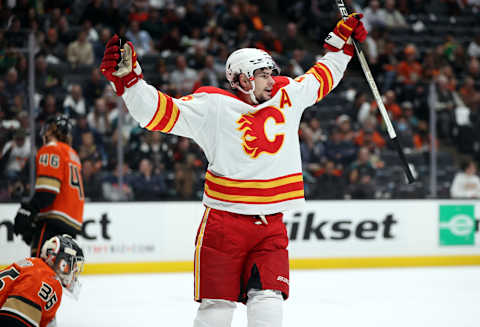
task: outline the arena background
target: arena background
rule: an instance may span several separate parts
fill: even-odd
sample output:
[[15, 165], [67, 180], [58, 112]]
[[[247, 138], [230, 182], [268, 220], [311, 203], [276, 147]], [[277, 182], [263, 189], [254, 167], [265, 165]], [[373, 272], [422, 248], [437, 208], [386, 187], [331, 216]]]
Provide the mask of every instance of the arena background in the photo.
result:
[[[204, 84], [228, 89], [224, 74], [224, 63], [230, 52], [239, 47], [257, 47], [269, 51], [282, 68], [282, 74], [293, 77], [303, 74], [323, 52], [323, 40], [339, 18], [334, 1], [223, 1], [219, 0], [175, 1], [162, 0], [138, 1], [51, 1], [35, 2], [18, 0], [0, 2], [0, 253], [0, 267], [28, 254], [27, 248], [12, 232], [13, 218], [21, 200], [29, 199], [35, 174], [34, 155], [41, 142], [37, 133], [46, 117], [55, 113], [68, 114], [74, 120], [73, 145], [82, 159], [86, 203], [84, 233], [80, 240], [87, 250], [86, 273], [191, 271], [193, 267], [194, 236], [203, 211], [201, 203], [206, 160], [198, 146], [186, 138], [146, 132], [131, 118], [98, 69], [106, 41], [116, 32], [134, 42], [147, 81], [174, 97], [185, 96]], [[302, 154], [307, 205], [305, 210], [287, 213], [285, 219], [291, 240], [290, 251], [292, 269], [315, 268], [456, 265], [480, 265], [479, 211], [480, 185], [476, 168], [480, 155], [480, 92], [480, 30], [478, 1], [432, 1], [398, 0], [394, 1], [344, 1], [354, 10], [363, 13], [369, 36], [363, 47], [388, 111], [400, 137], [409, 161], [415, 165], [419, 180], [411, 186], [407, 183], [358, 62], [354, 59], [339, 86], [322, 101], [305, 112], [299, 132]]]

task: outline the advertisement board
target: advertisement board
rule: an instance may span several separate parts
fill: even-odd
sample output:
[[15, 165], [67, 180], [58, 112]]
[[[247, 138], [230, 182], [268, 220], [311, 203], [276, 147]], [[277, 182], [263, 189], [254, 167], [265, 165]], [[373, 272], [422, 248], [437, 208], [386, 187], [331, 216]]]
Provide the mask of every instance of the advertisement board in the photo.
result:
[[[408, 200], [402, 201], [309, 201], [303, 209], [285, 213], [284, 220], [290, 240], [289, 250], [293, 268], [417, 266], [430, 265], [480, 264], [480, 238], [479, 233], [480, 203], [465, 201]], [[86, 271], [94, 273], [173, 271], [189, 271], [193, 269], [194, 240], [204, 209], [200, 202], [130, 202], [126, 203], [88, 203], [85, 207], [83, 234], [78, 239], [85, 251], [87, 259]], [[13, 232], [13, 220], [18, 204], [0, 205], [0, 267], [28, 255], [28, 248]]]

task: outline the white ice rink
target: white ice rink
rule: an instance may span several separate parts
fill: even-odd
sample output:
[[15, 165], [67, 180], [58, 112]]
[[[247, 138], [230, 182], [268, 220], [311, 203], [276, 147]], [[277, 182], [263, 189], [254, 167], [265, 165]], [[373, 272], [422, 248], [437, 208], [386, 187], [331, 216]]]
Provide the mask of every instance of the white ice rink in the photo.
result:
[[[337, 270], [291, 271], [291, 297], [284, 303], [284, 327], [322, 326], [327, 327], [375, 327], [480, 327], [480, 267], [467, 267]], [[65, 295], [57, 317], [58, 327], [102, 327], [191, 326], [198, 305], [193, 300], [193, 277], [191, 273], [183, 274], [154, 274], [82, 276], [83, 288], [78, 303]], [[245, 307], [240, 304], [237, 308], [232, 326], [237, 327], [246, 326]]]

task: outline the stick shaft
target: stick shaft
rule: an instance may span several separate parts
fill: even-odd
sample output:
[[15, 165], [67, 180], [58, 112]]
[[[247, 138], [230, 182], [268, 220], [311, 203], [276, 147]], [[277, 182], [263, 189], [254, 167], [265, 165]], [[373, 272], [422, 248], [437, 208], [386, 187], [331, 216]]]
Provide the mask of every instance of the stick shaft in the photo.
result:
[[[415, 181], [415, 178], [412, 169], [408, 163], [394, 128], [388, 114], [370, 69], [368, 63], [362, 50], [356, 41], [352, 37], [351, 39], [353, 43], [364, 74], [378, 106], [379, 110], [387, 128], [388, 134], [394, 146], [398, 153], [404, 168], [408, 182], [411, 183]], [[343, 0], [335, 0], [338, 8], [344, 20], [348, 17], [349, 14]]]

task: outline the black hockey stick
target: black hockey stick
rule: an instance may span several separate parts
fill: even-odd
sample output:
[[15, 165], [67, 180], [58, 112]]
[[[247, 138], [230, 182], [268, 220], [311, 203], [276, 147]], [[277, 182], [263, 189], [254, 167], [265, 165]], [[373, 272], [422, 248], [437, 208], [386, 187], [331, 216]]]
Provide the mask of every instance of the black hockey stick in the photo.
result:
[[[352, 37], [352, 41], [365, 76], [376, 101], [382, 117], [386, 125], [388, 134], [396, 150], [403, 165], [407, 180], [409, 184], [413, 183], [415, 180], [414, 166], [408, 163], [395, 130], [391, 122], [384, 104], [364, 54], [357, 42]], [[335, 0], [341, 15], [344, 20], [349, 16], [348, 11], [343, 0]]]

